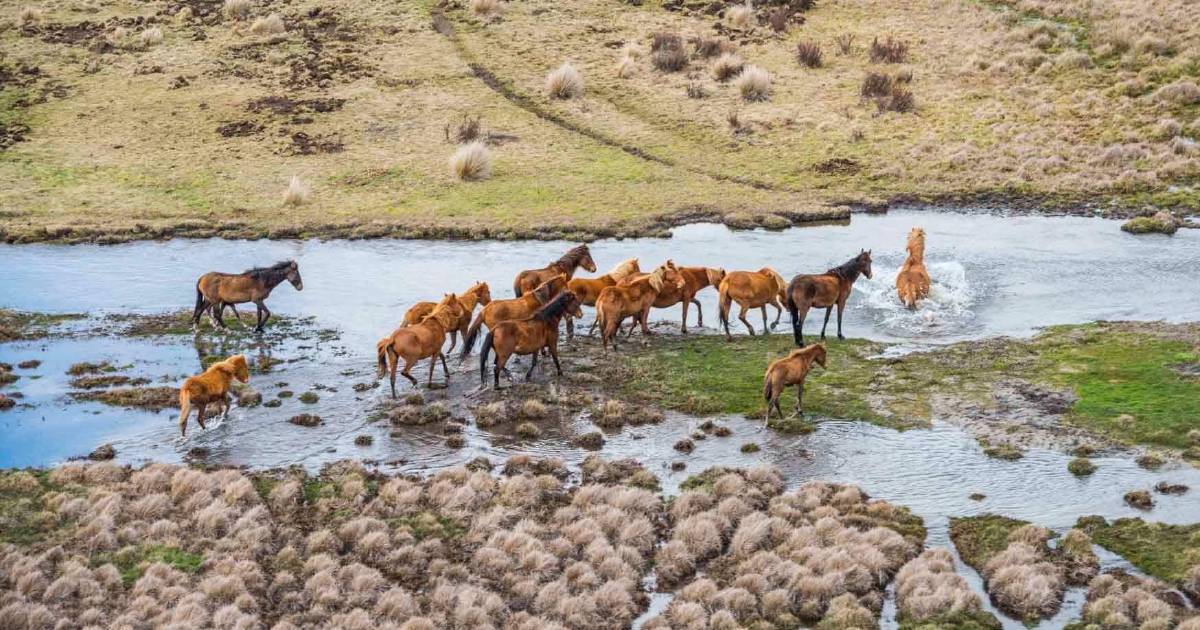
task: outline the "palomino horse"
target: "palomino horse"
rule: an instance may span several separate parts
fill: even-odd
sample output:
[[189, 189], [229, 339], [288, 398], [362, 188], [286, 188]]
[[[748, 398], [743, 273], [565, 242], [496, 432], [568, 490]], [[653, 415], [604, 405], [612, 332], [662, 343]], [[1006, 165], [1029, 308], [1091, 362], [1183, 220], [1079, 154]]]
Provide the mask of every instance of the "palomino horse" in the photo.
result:
[[764, 376], [764, 389], [763, 394], [767, 404], [764, 426], [769, 422], [772, 407], [778, 412], [780, 418], [784, 418], [779, 403], [779, 398], [786, 387], [794, 384], [797, 388], [797, 403], [792, 417], [802, 415], [802, 399], [805, 380], [814, 362], [826, 369], [826, 348], [824, 344], [819, 343], [808, 347], [791, 351], [787, 357], [773, 361], [769, 366]]
[[596, 267], [587, 245], [583, 244], [572, 248], [556, 261], [541, 269], [521, 271], [514, 280], [513, 288], [516, 296], [520, 297], [559, 274], [565, 275], [567, 281], [571, 280], [577, 268], [582, 267], [590, 273], [595, 273]]
[[179, 421], [181, 436], [186, 436], [186, 428], [191, 406], [196, 405], [198, 422], [202, 430], [206, 429], [205, 420], [205, 409], [207, 405], [215, 403], [223, 408], [222, 417], [227, 417], [230, 405], [228, 394], [231, 382], [235, 378], [243, 383], [248, 382], [249, 376], [247, 361], [243, 355], [235, 355], [225, 360], [213, 364], [201, 374], [186, 379], [180, 389], [179, 398], [181, 413]]
[[209, 272], [200, 277], [196, 285], [196, 303], [192, 321], [193, 326], [197, 326], [203, 313], [208, 309], [216, 325], [226, 328], [222, 315], [223, 306], [251, 302], [256, 305], [257, 312], [256, 331], [261, 332], [271, 314], [263, 302], [276, 286], [285, 280], [290, 281], [297, 291], [302, 290], [303, 284], [296, 261], [284, 261], [269, 267], [251, 269], [240, 274], [229, 274], [218, 272]]
[[444, 355], [441, 350], [445, 340], [447, 331], [457, 326], [463, 310], [454, 294], [448, 294], [435, 307], [432, 312], [416, 325], [397, 328], [391, 335], [377, 342], [377, 359], [380, 377], [389, 372], [392, 397], [396, 397], [396, 377], [399, 360], [404, 358], [405, 364], [401, 374], [417, 387], [417, 381], [409, 372], [420, 359], [431, 358], [427, 385], [432, 387], [432, 379], [437, 360], [441, 360], [445, 377], [449, 382], [449, 374]]
[[[682, 312], [681, 333], [688, 334], [686, 323], [689, 305], [694, 304], [697, 310], [697, 326], [703, 326], [701, 303], [695, 297], [698, 292], [708, 286], [718, 287], [726, 275], [724, 269], [708, 267], [674, 267], [672, 262], [672, 267], [682, 276], [684, 283], [682, 287], [677, 290], [673, 284], [669, 282], [663, 287], [652, 306], [656, 308], [667, 308], [678, 303], [682, 303]], [[631, 276], [621, 283], [630, 281], [635, 276]]]
[[[729, 272], [719, 284], [719, 315], [728, 340], [732, 340], [729, 328], [729, 312], [732, 301], [736, 301], [740, 308], [739, 319], [746, 327], [752, 336], [756, 333], [746, 317], [747, 310], [754, 308], [761, 308], [763, 320], [763, 333], [768, 335], [770, 329], [777, 325], [782, 312], [780, 301], [783, 297], [784, 281], [781, 275], [768, 266], [756, 271], [739, 271]], [[768, 327], [766, 304], [776, 307], [777, 313], [775, 321]]]
[[[593, 278], [571, 278], [567, 284], [567, 289], [578, 296], [581, 306], [595, 306], [599, 294], [604, 288], [614, 285], [631, 274], [641, 274], [638, 258], [631, 258], [619, 264], [606, 274]], [[566, 327], [569, 336], [573, 338], [574, 330], [573, 317], [567, 315], [566, 320]], [[592, 329], [597, 324], [593, 320]]]
[[908, 236], [907, 243], [908, 256], [896, 278], [896, 285], [899, 298], [904, 305], [911, 309], [915, 308], [917, 301], [928, 296], [931, 282], [924, 262], [925, 234], [924, 230], [918, 227], [913, 227]]
[[530, 380], [537, 363], [540, 352], [545, 348], [553, 359], [558, 375], [563, 375], [558, 355], [558, 331], [560, 319], [567, 315], [582, 317], [579, 299], [573, 292], [567, 290], [560, 293], [526, 319], [502, 321], [490, 329], [484, 340], [480, 355], [480, 370], [481, 386], [486, 385], [487, 362], [490, 352], [495, 349], [494, 370], [494, 388], [499, 389], [500, 372], [507, 372], [506, 363], [512, 355], [532, 355], [531, 365], [526, 373], [526, 381]]
[[860, 254], [841, 265], [819, 275], [797, 275], [791, 281], [786, 290], [785, 303], [791, 316], [795, 342], [799, 347], [804, 347], [803, 332], [804, 321], [810, 307], [825, 308], [826, 311], [820, 339], [825, 340], [825, 332], [833, 306], [837, 306], [838, 339], [844, 339], [842, 332], [842, 319], [846, 301], [854, 283], [860, 274], [872, 278], [871, 255], [870, 250], [863, 250]]
[[[486, 282], [477, 282], [463, 293], [457, 295], [457, 299], [463, 310], [462, 315], [457, 326], [450, 331], [451, 344], [446, 353], [452, 352], [457, 343], [457, 337], [460, 332], [465, 335], [470, 323], [476, 304], [485, 306], [491, 302], [490, 290]], [[401, 326], [411, 326], [417, 324], [433, 311], [436, 306], [435, 302], [418, 302], [405, 313]]]
[[484, 307], [471, 323], [464, 337], [464, 342], [460, 352], [460, 360], [465, 360], [473, 348], [481, 328], [485, 324], [490, 331], [499, 321], [526, 318], [543, 305], [547, 303], [556, 295], [565, 289], [567, 281], [566, 275], [560, 274], [551, 278], [537, 287], [532, 291], [518, 298], [492, 301]]
[[597, 321], [601, 331], [603, 345], [606, 351], [610, 338], [616, 348], [616, 336], [625, 317], [636, 317], [635, 325], [640, 321], [645, 333], [650, 333], [646, 323], [650, 307], [659, 293], [667, 283], [675, 283], [677, 291], [682, 286], [683, 280], [669, 261], [646, 276], [635, 280], [626, 285], [618, 285], [607, 287], [601, 291], [596, 303]]

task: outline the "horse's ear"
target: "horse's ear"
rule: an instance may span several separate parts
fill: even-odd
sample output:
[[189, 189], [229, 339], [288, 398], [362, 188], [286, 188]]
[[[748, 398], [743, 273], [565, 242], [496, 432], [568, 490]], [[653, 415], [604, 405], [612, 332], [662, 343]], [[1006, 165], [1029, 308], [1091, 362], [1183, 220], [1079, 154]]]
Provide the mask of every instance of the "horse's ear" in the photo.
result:
[[292, 260], [291, 262], [290, 260], [290, 267], [293, 269], [297, 269], [298, 265], [296, 261]]

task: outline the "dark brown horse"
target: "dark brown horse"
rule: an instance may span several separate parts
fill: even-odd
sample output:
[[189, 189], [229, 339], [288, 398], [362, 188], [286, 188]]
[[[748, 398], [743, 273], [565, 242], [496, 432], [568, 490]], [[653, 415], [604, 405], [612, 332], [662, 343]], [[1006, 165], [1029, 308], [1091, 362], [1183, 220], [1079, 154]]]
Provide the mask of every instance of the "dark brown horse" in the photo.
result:
[[480, 369], [481, 385], [486, 385], [487, 361], [490, 352], [494, 349], [496, 354], [494, 362], [494, 387], [498, 390], [501, 371], [507, 372], [506, 363], [512, 355], [532, 355], [531, 365], [526, 373], [526, 380], [530, 379], [542, 349], [547, 349], [554, 361], [558, 376], [563, 374], [558, 355], [558, 332], [560, 320], [567, 315], [582, 317], [579, 299], [573, 292], [567, 290], [561, 292], [526, 319], [502, 321], [490, 330], [485, 338], [480, 356]]
[[518, 298], [557, 275], [561, 274], [565, 276], [567, 281], [571, 280], [576, 269], [581, 266], [590, 273], [595, 273], [596, 267], [587, 245], [585, 244], [574, 247], [563, 255], [560, 259], [541, 269], [521, 271], [514, 280], [513, 288], [515, 294]]
[[854, 283], [860, 275], [872, 278], [871, 257], [871, 250], [863, 250], [860, 254], [841, 265], [819, 275], [796, 275], [788, 285], [785, 297], [785, 304], [791, 316], [795, 343], [800, 347], [804, 347], [803, 326], [808, 310], [812, 307], [825, 308], [826, 311], [820, 339], [825, 340], [825, 333], [832, 308], [837, 305], [837, 335], [839, 339], [844, 339], [842, 332], [843, 310]]
[[284, 261], [269, 267], [251, 269], [239, 274], [230, 274], [218, 272], [209, 272], [200, 277], [196, 285], [196, 303], [192, 321], [193, 326], [197, 326], [204, 312], [208, 310], [216, 325], [227, 329], [222, 316], [223, 306], [251, 302], [256, 305], [257, 315], [255, 330], [261, 333], [271, 314], [263, 303], [276, 286], [285, 280], [290, 281], [297, 291], [302, 290], [303, 284], [296, 261]]

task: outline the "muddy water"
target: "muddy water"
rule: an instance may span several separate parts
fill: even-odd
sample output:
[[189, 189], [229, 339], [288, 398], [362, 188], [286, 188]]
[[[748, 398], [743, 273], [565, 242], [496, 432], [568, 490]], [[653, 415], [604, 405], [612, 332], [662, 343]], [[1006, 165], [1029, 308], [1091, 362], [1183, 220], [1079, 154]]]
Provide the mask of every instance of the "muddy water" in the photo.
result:
[[[467, 425], [465, 448], [448, 448], [441, 424], [400, 429], [369, 419], [384, 390], [352, 388], [373, 384], [373, 342], [393, 327], [408, 304], [486, 279], [497, 298], [510, 296], [514, 271], [543, 265], [560, 255], [568, 243], [424, 242], [233, 242], [212, 240], [97, 246], [0, 246], [0, 306], [32, 311], [107, 313], [176, 311], [192, 305], [194, 277], [213, 268], [231, 271], [288, 257], [298, 260], [306, 283], [303, 293], [283, 284], [269, 302], [275, 312], [315, 316], [318, 327], [337, 327], [341, 337], [279, 335], [262, 343], [226, 339], [224, 350], [285, 361], [251, 383], [269, 401], [286, 392], [316, 391], [321, 400], [310, 405], [285, 397], [277, 408], [235, 409], [229, 418], [179, 440], [172, 413], [129, 410], [70, 400], [66, 369], [75, 362], [108, 360], [125, 374], [172, 385], [200, 368], [200, 345], [223, 339], [212, 334], [133, 338], [112, 334], [82, 334], [0, 345], [0, 362], [43, 361], [7, 390], [24, 394], [21, 406], [0, 414], [0, 466], [47, 465], [111, 441], [123, 462], [180, 461], [193, 449], [206, 449], [208, 462], [263, 467], [302, 465], [311, 469], [345, 457], [373, 460], [389, 471], [423, 472], [462, 463], [482, 454], [496, 460], [518, 453], [555, 456], [575, 465], [589, 453], [572, 445], [572, 437], [595, 429], [584, 416], [542, 423], [543, 435], [535, 441]], [[1001, 334], [1028, 334], [1041, 325], [1108, 319], [1200, 320], [1194, 273], [1200, 261], [1200, 231], [1186, 229], [1173, 237], [1130, 237], [1106, 220], [898, 212], [855, 216], [849, 225], [734, 233], [721, 226], [697, 225], [676, 229], [674, 238], [597, 242], [591, 247], [601, 271], [636, 255], [646, 269], [669, 257], [682, 264], [753, 270], [769, 264], [785, 275], [824, 270], [866, 247], [875, 250], [875, 278], [857, 283], [844, 324], [847, 335], [902, 342], [908, 348]], [[912, 508], [929, 525], [931, 545], [948, 546], [948, 518], [994, 511], [1062, 531], [1082, 515], [1144, 516], [1121, 502], [1123, 493], [1165, 480], [1200, 488], [1200, 471], [1178, 467], [1149, 472], [1136, 467], [1126, 453], [1097, 457], [1098, 472], [1081, 480], [1066, 472], [1067, 455], [1033, 448], [1018, 463], [988, 459], [970, 435], [951, 425], [904, 432], [830, 419], [810, 436], [778, 436], [743, 418], [722, 418], [734, 436], [697, 441], [695, 452], [683, 457], [671, 445], [696, 430], [700, 420], [670, 413], [664, 423], [609, 432], [602, 456], [637, 458], [659, 475], [669, 493], [690, 474], [714, 465], [777, 464], [793, 486], [812, 478], [857, 483], [871, 494]], [[893, 299], [893, 277], [903, 260], [904, 235], [915, 224], [928, 232], [928, 264], [934, 283], [932, 297], [918, 311], [903, 310]], [[1200, 521], [1193, 491], [1181, 497], [1159, 496], [1149, 519], [1166, 522]], [[467, 396], [476, 376], [465, 367], [455, 368], [455, 389], [425, 392], [429, 400]], [[283, 420], [300, 412], [317, 413], [326, 423], [316, 428], [294, 427]], [[701, 294], [707, 324], [715, 324], [715, 291]], [[1059, 621], [1077, 614], [1082, 594], [1072, 592]], [[752, 440], [762, 451], [744, 455], [739, 447]], [[654, 314], [657, 318], [678, 320], [678, 308]], [[375, 438], [369, 447], [353, 444], [363, 433]], [[687, 471], [671, 472], [676, 461], [687, 462]], [[960, 566], [979, 591], [979, 578]]]

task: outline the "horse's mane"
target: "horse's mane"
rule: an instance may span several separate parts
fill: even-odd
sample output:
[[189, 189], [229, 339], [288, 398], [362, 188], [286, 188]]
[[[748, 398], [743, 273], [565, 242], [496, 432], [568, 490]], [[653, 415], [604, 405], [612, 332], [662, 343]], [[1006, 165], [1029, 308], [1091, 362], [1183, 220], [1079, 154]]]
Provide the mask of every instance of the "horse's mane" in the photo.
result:
[[586, 256], [591, 255], [586, 243], [572, 248], [565, 253], [554, 265], [570, 270], [575, 268], [579, 262]]
[[286, 260], [267, 267], [252, 268], [243, 272], [243, 275], [247, 275], [256, 280], [267, 281], [279, 279], [287, 274], [294, 262], [291, 260]]
[[628, 276], [636, 270], [639, 266], [639, 262], [637, 258], [632, 258], [622, 262], [613, 268], [607, 275], [614, 281], [618, 281]]
[[833, 275], [844, 280], [855, 280], [861, 272], [861, 264], [860, 260], [863, 254], [861, 253], [845, 263], [836, 267], [827, 270], [825, 274]]
[[788, 358], [794, 358], [812, 354], [816, 354], [818, 349], [822, 351], [826, 350], [824, 344], [819, 343], [817, 344], [811, 344], [802, 348], [793, 350], [789, 353]]
[[665, 264], [658, 267], [651, 273], [645, 279], [655, 291], [661, 291], [665, 280], [665, 274], [667, 267]]
[[539, 321], [553, 323], [556, 319], [561, 318], [562, 314], [568, 309], [572, 300], [576, 298], [575, 294], [569, 291], [562, 291], [552, 299], [533, 313], [532, 318]]

